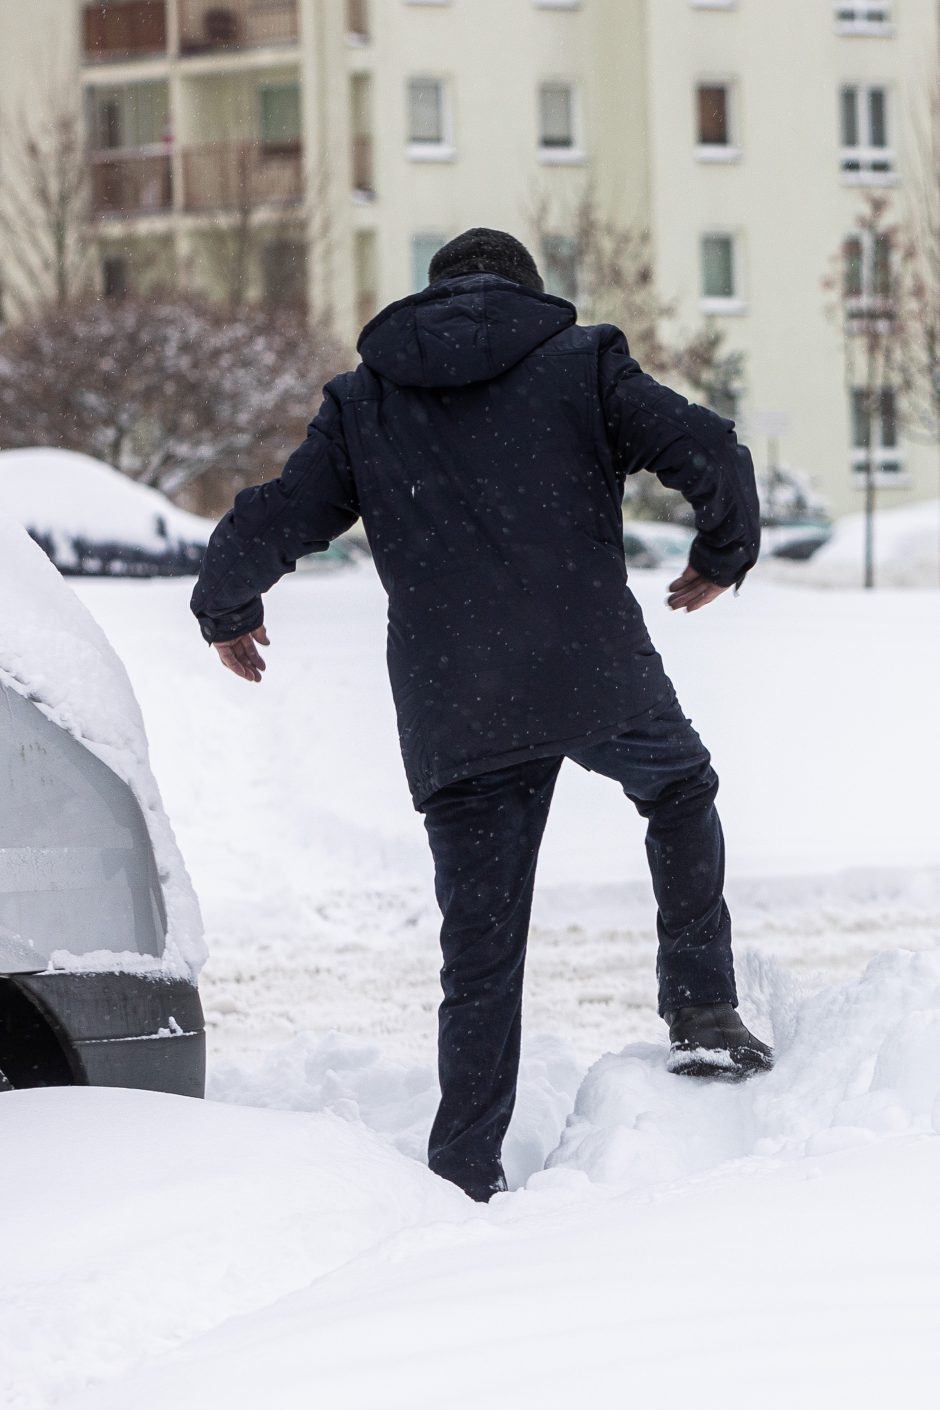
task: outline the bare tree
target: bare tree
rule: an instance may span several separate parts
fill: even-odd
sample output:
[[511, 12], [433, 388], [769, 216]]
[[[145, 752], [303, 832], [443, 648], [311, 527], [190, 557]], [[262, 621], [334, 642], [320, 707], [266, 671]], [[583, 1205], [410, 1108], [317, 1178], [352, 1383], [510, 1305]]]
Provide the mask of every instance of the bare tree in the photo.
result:
[[285, 454], [301, 439], [325, 380], [346, 365], [347, 355], [329, 331], [312, 325], [301, 311], [264, 305], [247, 306], [234, 315], [218, 303], [173, 292], [118, 300], [90, 299], [50, 309], [11, 328], [0, 341], [0, 447], [58, 445], [102, 458], [132, 477], [208, 511], [229, 502], [232, 488], [279, 472]]
[[[905, 240], [897, 223], [891, 216], [888, 198], [882, 192], [866, 192], [854, 234], [843, 240], [823, 281], [829, 314], [838, 323], [842, 335], [846, 381], [853, 421], [853, 446], [861, 462], [865, 486], [864, 587], [875, 587], [875, 553], [874, 544], [878, 458], [886, 440], [895, 440], [898, 422], [897, 381], [911, 322], [905, 291], [909, 286]], [[876, 446], [875, 428], [881, 429]]]
[[[663, 298], [658, 290], [649, 230], [621, 225], [602, 214], [594, 188], [588, 185], [574, 204], [558, 209], [544, 191], [536, 194], [530, 205], [530, 223], [534, 229], [543, 268], [553, 284], [568, 285], [585, 322], [612, 321], [626, 331], [632, 351], [649, 374], [661, 380], [680, 382], [713, 409], [726, 416], [733, 409], [743, 383], [744, 355], [726, 349], [723, 331], [708, 321], [689, 332], [675, 328], [676, 303]], [[626, 493], [634, 517], [684, 519], [687, 507], [662, 488], [655, 477], [641, 476], [629, 481]]]
[[49, 98], [32, 116], [20, 115], [4, 145], [4, 163], [0, 178], [0, 249], [9, 274], [6, 291], [12, 303], [23, 311], [46, 304], [64, 305], [88, 290], [90, 279], [90, 246], [91, 188], [77, 101], [68, 95], [61, 99]]

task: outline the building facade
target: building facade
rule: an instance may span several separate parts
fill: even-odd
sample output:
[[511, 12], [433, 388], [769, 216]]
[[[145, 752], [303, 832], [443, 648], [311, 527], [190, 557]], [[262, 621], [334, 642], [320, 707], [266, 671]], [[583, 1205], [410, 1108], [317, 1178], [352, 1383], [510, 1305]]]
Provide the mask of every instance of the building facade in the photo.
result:
[[[827, 313], [822, 281], [857, 222], [866, 189], [878, 189], [899, 206], [917, 175], [915, 129], [938, 74], [936, 0], [863, 1], [784, 0], [125, 0], [106, 4], [72, 0], [0, 0], [0, 183], [15, 108], [35, 103], [44, 86], [64, 93], [74, 84], [87, 153], [96, 273], [103, 294], [180, 281], [224, 297], [301, 301], [330, 314], [348, 340], [379, 307], [425, 284], [428, 260], [441, 243], [472, 224], [506, 227], [531, 242], [553, 289], [577, 300], [580, 279], [572, 221], [586, 189], [600, 214], [621, 226], [649, 229], [659, 289], [685, 330], [711, 320], [745, 361], [738, 412], [759, 461], [775, 457], [805, 470], [838, 514], [859, 507], [864, 478], [859, 405], [848, 378], [841, 330]], [[937, 448], [904, 438], [888, 386], [874, 416], [873, 441], [883, 504], [937, 494]], [[878, 252], [859, 242], [857, 278], [866, 288], [878, 278]]]

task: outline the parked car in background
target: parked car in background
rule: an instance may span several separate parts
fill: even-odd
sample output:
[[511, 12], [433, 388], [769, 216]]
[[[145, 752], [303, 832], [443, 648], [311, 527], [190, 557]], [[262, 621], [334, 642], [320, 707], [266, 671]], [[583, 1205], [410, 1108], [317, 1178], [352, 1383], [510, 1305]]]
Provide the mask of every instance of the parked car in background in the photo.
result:
[[762, 551], [764, 555], [801, 561], [808, 559], [832, 537], [833, 527], [829, 521], [819, 519], [780, 523], [764, 526], [762, 530]]
[[0, 452], [0, 512], [19, 522], [63, 574], [134, 577], [196, 575], [214, 522], [176, 507], [160, 492], [130, 479], [105, 463], [83, 454], [54, 448], [37, 448]]
[[679, 573], [686, 565], [694, 534], [692, 530], [679, 525], [649, 521], [632, 520], [624, 524], [624, 547], [627, 568], [663, 569], [674, 569]]

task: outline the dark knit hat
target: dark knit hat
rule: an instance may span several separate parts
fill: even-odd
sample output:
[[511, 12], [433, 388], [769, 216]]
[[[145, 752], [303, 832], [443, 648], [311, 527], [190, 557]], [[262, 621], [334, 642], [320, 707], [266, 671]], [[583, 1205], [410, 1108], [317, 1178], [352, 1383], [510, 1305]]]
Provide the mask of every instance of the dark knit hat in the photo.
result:
[[430, 283], [474, 273], [491, 273], [542, 292], [544, 286], [533, 257], [521, 242], [507, 232], [479, 227], [465, 231], [439, 249], [431, 260], [428, 273]]

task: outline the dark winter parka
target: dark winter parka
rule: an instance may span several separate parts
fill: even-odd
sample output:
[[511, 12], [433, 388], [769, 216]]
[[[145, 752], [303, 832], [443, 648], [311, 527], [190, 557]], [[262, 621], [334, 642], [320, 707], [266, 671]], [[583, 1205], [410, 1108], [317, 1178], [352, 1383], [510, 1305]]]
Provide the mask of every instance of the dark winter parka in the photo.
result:
[[738, 584], [758, 557], [759, 519], [751, 458], [726, 421], [654, 382], [630, 356], [623, 333], [611, 326], [579, 327], [572, 304], [489, 274], [445, 280], [386, 308], [365, 327], [358, 343], [361, 366], [332, 380], [305, 442], [288, 460], [280, 479], [242, 491], [213, 534], [191, 604], [207, 641], [226, 641], [262, 624], [262, 595], [305, 554], [323, 549], [361, 516], [388, 599], [388, 663], [406, 771], [416, 807], [449, 781], [618, 734], [672, 692], [625, 577], [621, 507], [625, 475], [646, 469], [682, 493], [694, 507], [697, 531], [690, 562], [708, 579], [722, 585]]

